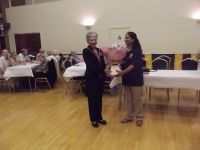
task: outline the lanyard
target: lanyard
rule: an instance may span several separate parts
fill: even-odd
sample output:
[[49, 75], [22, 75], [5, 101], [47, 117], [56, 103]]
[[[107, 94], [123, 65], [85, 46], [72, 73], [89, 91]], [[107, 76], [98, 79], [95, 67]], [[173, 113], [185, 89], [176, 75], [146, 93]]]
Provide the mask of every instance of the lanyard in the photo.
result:
[[100, 60], [100, 51], [98, 52], [98, 49], [96, 49], [98, 53], [94, 52], [94, 51], [88, 48], [97, 58], [99, 62]]

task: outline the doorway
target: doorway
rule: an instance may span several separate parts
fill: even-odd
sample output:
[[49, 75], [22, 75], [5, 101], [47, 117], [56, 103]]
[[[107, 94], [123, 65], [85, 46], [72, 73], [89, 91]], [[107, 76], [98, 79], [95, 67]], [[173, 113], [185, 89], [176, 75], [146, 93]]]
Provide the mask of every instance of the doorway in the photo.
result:
[[39, 51], [40, 47], [41, 49], [41, 44], [40, 33], [27, 33], [23, 34], [15, 34], [16, 51], [17, 54], [19, 54], [23, 48], [28, 49], [29, 53], [30, 54], [36, 56], [36, 55]]

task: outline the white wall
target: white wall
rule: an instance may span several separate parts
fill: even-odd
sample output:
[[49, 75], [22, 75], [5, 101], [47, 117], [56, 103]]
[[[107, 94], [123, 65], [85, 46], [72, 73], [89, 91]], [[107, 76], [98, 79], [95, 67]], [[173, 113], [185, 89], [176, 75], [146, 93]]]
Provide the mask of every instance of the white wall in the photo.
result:
[[[11, 29], [9, 32], [11, 49], [14, 50], [15, 48], [14, 33], [20, 33], [41, 32], [41, 37], [42, 47], [48, 50], [57, 49], [65, 53], [71, 50], [76, 50], [81, 52], [82, 49], [87, 46], [85, 39], [85, 35], [87, 32], [92, 30], [98, 32], [99, 36], [99, 46], [110, 44], [109, 41], [109, 28], [120, 27], [130, 27], [131, 30], [137, 33], [143, 47], [144, 53], [195, 53], [200, 47], [200, 25], [190, 18], [193, 12], [199, 9], [200, 11], [200, 0], [129, 0], [118, 1], [114, 0], [61, 0], [60, 1], [23, 6], [8, 8], [7, 11], [7, 19], [11, 24]], [[89, 15], [94, 16], [97, 20], [92, 29], [88, 30], [81, 25], [82, 19]]]

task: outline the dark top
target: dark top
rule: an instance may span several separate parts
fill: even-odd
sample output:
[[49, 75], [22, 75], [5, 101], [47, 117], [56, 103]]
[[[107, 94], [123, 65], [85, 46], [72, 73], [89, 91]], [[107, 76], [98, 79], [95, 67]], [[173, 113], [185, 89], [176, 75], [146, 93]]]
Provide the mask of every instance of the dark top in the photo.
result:
[[86, 80], [94, 80], [99, 79], [105, 77], [105, 73], [104, 71], [106, 66], [105, 63], [103, 52], [98, 48], [95, 48], [98, 50], [99, 56], [99, 60], [91, 48], [88, 46], [87, 48], [83, 49], [83, 57], [86, 64], [86, 68], [85, 75]]
[[125, 56], [120, 65], [121, 69], [124, 70], [129, 66], [132, 65], [134, 66], [134, 69], [122, 76], [122, 84], [126, 86], [142, 86], [144, 83], [143, 75], [142, 64], [142, 50], [140, 48], [136, 48], [134, 49], [129, 52], [127, 52], [126, 56]]
[[48, 69], [48, 61], [47, 60], [43, 62], [39, 65], [34, 68], [34, 72], [40, 72], [47, 73]]

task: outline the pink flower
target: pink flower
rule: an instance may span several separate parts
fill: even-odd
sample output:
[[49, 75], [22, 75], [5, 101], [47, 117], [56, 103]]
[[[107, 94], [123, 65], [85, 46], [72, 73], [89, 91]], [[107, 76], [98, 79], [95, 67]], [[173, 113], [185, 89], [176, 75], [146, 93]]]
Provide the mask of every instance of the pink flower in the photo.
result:
[[115, 49], [110, 48], [112, 47], [106, 47], [102, 48], [102, 50], [106, 59], [107, 64], [110, 64], [116, 62], [120, 62], [125, 56], [127, 52], [127, 49], [123, 47], [118, 47]]

